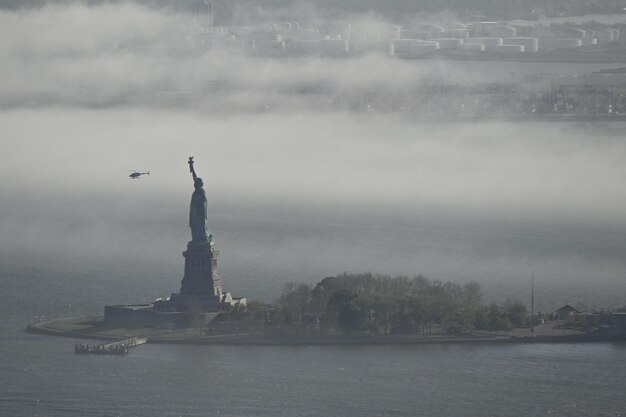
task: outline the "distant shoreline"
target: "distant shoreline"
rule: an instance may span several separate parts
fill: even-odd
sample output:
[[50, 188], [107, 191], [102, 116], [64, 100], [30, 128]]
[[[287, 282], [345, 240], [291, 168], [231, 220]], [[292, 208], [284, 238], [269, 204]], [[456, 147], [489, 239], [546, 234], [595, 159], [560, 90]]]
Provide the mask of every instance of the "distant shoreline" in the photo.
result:
[[[321, 334], [293, 335], [274, 335], [255, 333], [242, 333], [208, 336], [198, 336], [168, 337], [164, 334], [148, 337], [148, 343], [210, 345], [251, 346], [371, 346], [398, 345], [453, 344], [502, 344], [525, 343], [587, 343], [620, 342], [626, 341], [626, 335], [618, 336], [579, 334], [560, 336], [542, 336], [530, 337], [508, 336], [483, 336], [468, 334], [453, 336], [406, 336], [388, 335], [380, 336]], [[119, 340], [134, 336], [133, 332], [129, 329], [127, 334], [117, 336], [100, 332], [69, 330], [63, 329], [64, 324], [87, 319], [85, 318], [71, 318], [69, 319], [54, 320], [30, 324], [25, 328], [28, 333], [65, 337], [78, 339]]]
[[508, 122], [541, 123], [545, 122], [554, 123], [593, 123], [626, 122], [626, 115], [587, 115], [565, 114], [550, 114], [549, 113], [536, 115], [511, 115], [503, 114], [504, 115], [455, 116], [412, 117], [412, 120], [425, 123], [428, 122], [438, 123], [447, 122], [470, 123], [477, 122], [492, 122], [503, 121]]
[[618, 54], [609, 54], [602, 51], [598, 51], [582, 52], [574, 50], [565, 50], [549, 52], [543, 51], [534, 52], [510, 53], [482, 52], [462, 52], [451, 50], [441, 50], [421, 55], [413, 56], [396, 56], [397, 59], [408, 60], [431, 60], [454, 61], [479, 61], [512, 62], [564, 64], [626, 64], [626, 55]]

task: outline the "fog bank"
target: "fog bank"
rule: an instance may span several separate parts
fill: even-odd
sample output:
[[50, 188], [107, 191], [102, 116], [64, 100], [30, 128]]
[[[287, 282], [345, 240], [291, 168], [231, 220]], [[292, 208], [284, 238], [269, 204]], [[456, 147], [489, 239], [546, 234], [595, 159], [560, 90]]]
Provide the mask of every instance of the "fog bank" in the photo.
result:
[[[426, 274], [436, 279], [475, 280], [506, 288], [516, 287], [534, 269], [551, 286], [567, 283], [575, 288], [589, 288], [590, 282], [616, 286], [623, 275], [624, 197], [621, 188], [626, 171], [622, 163], [626, 146], [619, 138], [598, 136], [594, 139], [562, 132], [558, 125], [495, 123], [469, 124], [418, 124], [392, 118], [318, 114], [238, 116], [217, 119], [186, 112], [158, 112], [134, 109], [107, 111], [79, 111], [72, 109], [10, 111], [1, 113], [0, 185], [5, 200], [0, 217], [0, 245], [20, 255], [23, 249], [93, 260], [140, 259], [164, 265], [161, 287], [176, 287], [179, 278], [172, 277], [188, 236], [187, 213], [192, 184], [185, 160], [195, 154], [197, 172], [204, 179], [209, 199], [209, 224], [223, 253], [221, 267], [230, 286], [268, 297], [287, 280], [316, 281], [335, 272], [368, 270], [381, 273]], [[127, 169], [151, 170], [151, 175], [135, 181], [127, 178]]]
[[[354, 97], [373, 91], [392, 92], [427, 85], [435, 80], [468, 85], [511, 75], [500, 67], [485, 72], [485, 66], [434, 61], [420, 64], [374, 55], [342, 60], [314, 57], [279, 60], [222, 51], [189, 52], [179, 44], [197, 23], [189, 16], [125, 4], [94, 6], [54, 6], [18, 12], [0, 11], [0, 242], [1, 262], [33, 264], [44, 258], [49, 268], [101, 268], [111, 275], [112, 283], [100, 282], [87, 273], [81, 285], [113, 286], [121, 291], [131, 281], [129, 295], [145, 297], [147, 288], [154, 288], [154, 298], [179, 289], [181, 253], [189, 237], [187, 219], [192, 183], [185, 161], [194, 154], [209, 197], [209, 225], [222, 252], [220, 265], [227, 288], [254, 298], [273, 299], [285, 281], [317, 282], [325, 276], [345, 271], [427, 275], [433, 279], [482, 282], [492, 285], [492, 295], [504, 298], [523, 290], [533, 269], [546, 287], [566, 301], [581, 292], [610, 304], [626, 295], [624, 280], [625, 219], [626, 143], [619, 137], [591, 129], [580, 132], [558, 123], [517, 123], [502, 121], [475, 123], [423, 123], [417, 116], [329, 111], [326, 92]], [[130, 181], [127, 170], [151, 171], [151, 175]]]

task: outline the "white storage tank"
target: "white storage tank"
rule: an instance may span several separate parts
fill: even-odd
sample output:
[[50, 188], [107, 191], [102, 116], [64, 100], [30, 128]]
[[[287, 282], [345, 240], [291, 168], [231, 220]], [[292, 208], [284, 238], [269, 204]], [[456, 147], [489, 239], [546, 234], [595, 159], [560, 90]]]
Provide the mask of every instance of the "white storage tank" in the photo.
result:
[[469, 43], [465, 43], [461, 45], [460, 45], [459, 49], [465, 51], [485, 51], [485, 46], [486, 45], [477, 43], [473, 44]]
[[504, 45], [496, 45], [490, 48], [490, 50], [494, 52], [505, 53], [519, 53], [524, 52], [525, 49], [523, 45], [502, 44]]
[[470, 23], [466, 23], [466, 25], [467, 29], [474, 33], [480, 33], [482, 29], [482, 24], [479, 22], [468, 22]]
[[204, 35], [224, 35], [229, 34], [229, 29], [228, 27], [220, 26], [211, 26], [213, 27], [208, 27], [200, 28], [200, 33]]
[[203, 45], [205, 48], [209, 48], [228, 49], [232, 47], [235, 40], [235, 37], [232, 35], [226, 35], [222, 36], [212, 36], [204, 37], [202, 40]]
[[282, 41], [282, 39], [281, 35], [274, 33], [253, 33], [250, 37], [253, 41], [258, 42], [267, 42], [278, 41]]
[[482, 32], [486, 35], [490, 37], [515, 37], [517, 34], [517, 29], [512, 26], [501, 24], [492, 25], [484, 26]]
[[320, 40], [293, 40], [291, 43], [291, 49], [294, 53], [307, 55], [314, 54], [320, 54]]
[[503, 43], [503, 39], [501, 38], [481, 37], [477, 37], [475, 38], [470, 38], [466, 40], [465, 41], [466, 45], [467, 43], [474, 44], [481, 44], [485, 46], [485, 50], [490, 50], [491, 47], [502, 45]]
[[598, 43], [598, 39], [595, 37], [591, 38], [586, 38], [582, 40], [582, 45], [597, 45]]
[[448, 22], [446, 25], [448, 29], [449, 30], [450, 30], [467, 29], [467, 25], [461, 22], [457, 21], [451, 21], [453, 22]]
[[538, 51], [539, 47], [539, 42], [538, 38], [528, 37], [510, 37], [503, 39], [503, 44], [512, 45], [520, 45], [524, 46], [524, 52], [534, 52]]
[[331, 56], [341, 56], [347, 54], [348, 50], [348, 41], [340, 39], [331, 39], [327, 40], [320, 40], [320, 53], [324, 55]]
[[413, 39], [400, 39], [398, 40], [394, 40], [391, 44], [391, 54], [395, 56], [408, 57], [416, 56], [439, 49], [439, 44], [436, 42]]
[[565, 28], [557, 31], [559, 38], [566, 39], [584, 39], [587, 35], [586, 31], [584, 29], [571, 27], [573, 28]]
[[348, 43], [348, 49], [350, 54], [356, 55], [370, 53], [377, 53], [390, 54], [390, 46], [389, 42], [385, 41], [365, 40], [350, 40]]
[[321, 24], [318, 28], [319, 32], [324, 35], [336, 35], [347, 34], [351, 32], [352, 25], [347, 22], [338, 22], [328, 22]]
[[464, 40], [469, 38], [471, 33], [469, 29], [456, 29], [451, 31], [451, 36], [455, 38], [464, 39]]
[[435, 34], [439, 33], [440, 34], [445, 32], [446, 31], [444, 27], [438, 24], [431, 24], [428, 26], [428, 30], [432, 33]]
[[411, 53], [415, 45], [422, 45], [425, 41], [421, 39], [399, 39], [391, 42], [391, 48], [392, 54], [406, 54]]
[[457, 38], [433, 38], [430, 40], [436, 42], [439, 44], [439, 48], [442, 49], [457, 49], [460, 45], [464, 44], [463, 39]]
[[290, 35], [290, 38], [298, 40], [305, 40], [307, 41], [318, 40], [320, 39], [320, 35], [318, 31], [314, 29], [310, 28], [304, 28], [294, 32]]
[[572, 38], [568, 39], [562, 38], [564, 39], [551, 39], [549, 38], [544, 40], [543, 46], [546, 51], [552, 51], [560, 49], [576, 48], [582, 45], [582, 39], [576, 39]]
[[349, 34], [352, 30], [352, 24], [348, 22], [341, 22], [340, 24], [341, 30], [343, 34]]
[[602, 45], [605, 45], [614, 41], [614, 32], [609, 29], [605, 29], [598, 32], [598, 43]]
[[392, 24], [387, 24], [381, 31], [381, 40], [388, 40], [397, 39], [400, 37], [400, 33], [401, 29], [400, 26]]
[[253, 46], [253, 41], [247, 39], [243, 39], [233, 38], [233, 39], [224, 43], [216, 44], [216, 47], [224, 49], [243, 50], [248, 51], [252, 50]]
[[468, 29], [470, 26], [478, 36], [487, 36], [486, 34], [488, 30], [488, 28], [494, 26], [500, 25], [503, 23], [497, 22], [493, 22], [481, 21], [483, 22], [478, 22], [472, 25], [468, 25]]
[[431, 35], [431, 32], [427, 31], [417, 30], [401, 30], [399, 36], [400, 34], [400, 39], [419, 39], [426, 40], [430, 39]]
[[352, 22], [350, 37], [351, 38], [362, 40], [385, 40], [396, 39], [400, 37], [400, 27], [392, 24], [363, 20], [365, 21], [356, 21]]
[[292, 26], [291, 22], [285, 21], [280, 21], [273, 23], [273, 26], [276, 31], [281, 32], [291, 32], [292, 30]]
[[286, 50], [285, 42], [281, 40], [266, 41], [262, 41], [252, 40], [252, 47], [256, 55], [273, 55], [282, 54]]

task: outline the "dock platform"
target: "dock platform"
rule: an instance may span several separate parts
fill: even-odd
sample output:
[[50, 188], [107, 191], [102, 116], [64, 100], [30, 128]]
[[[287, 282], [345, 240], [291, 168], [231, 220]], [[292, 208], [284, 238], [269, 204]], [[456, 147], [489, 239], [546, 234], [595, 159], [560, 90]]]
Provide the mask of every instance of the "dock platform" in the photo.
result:
[[89, 345], [90, 344], [76, 344], [74, 352], [76, 354], [127, 354], [130, 348], [138, 346], [147, 342], [146, 338], [133, 337], [128, 339], [109, 343]]

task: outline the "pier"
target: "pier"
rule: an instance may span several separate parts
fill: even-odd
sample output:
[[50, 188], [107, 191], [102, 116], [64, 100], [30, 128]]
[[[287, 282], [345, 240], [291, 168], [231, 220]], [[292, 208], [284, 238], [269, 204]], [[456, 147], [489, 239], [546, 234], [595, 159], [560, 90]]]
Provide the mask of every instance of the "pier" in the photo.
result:
[[91, 345], [87, 344], [76, 344], [74, 352], [77, 354], [127, 354], [130, 348], [138, 346], [147, 342], [146, 338], [133, 337], [131, 338], [115, 342]]

